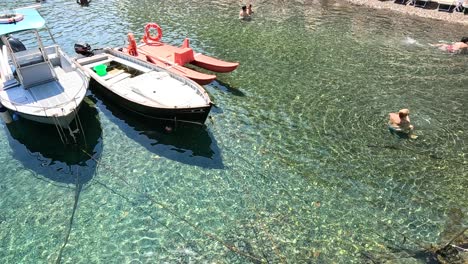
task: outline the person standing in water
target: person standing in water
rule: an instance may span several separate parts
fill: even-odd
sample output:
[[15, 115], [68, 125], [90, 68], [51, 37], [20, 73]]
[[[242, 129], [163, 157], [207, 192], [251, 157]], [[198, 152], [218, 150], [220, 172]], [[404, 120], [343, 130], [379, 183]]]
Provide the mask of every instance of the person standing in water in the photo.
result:
[[250, 18], [250, 16], [247, 12], [247, 6], [245, 5], [243, 5], [239, 13], [239, 19], [244, 20], [249, 20]]
[[249, 4], [247, 8], [247, 14], [250, 16], [252, 16], [254, 12], [252, 9], [252, 4]]
[[392, 134], [396, 134], [401, 137], [409, 137], [413, 139], [417, 138], [417, 136], [413, 134], [414, 126], [410, 124], [409, 114], [409, 110], [407, 109], [402, 109], [397, 113], [390, 113], [389, 116], [389, 121], [388, 123], [389, 129]]

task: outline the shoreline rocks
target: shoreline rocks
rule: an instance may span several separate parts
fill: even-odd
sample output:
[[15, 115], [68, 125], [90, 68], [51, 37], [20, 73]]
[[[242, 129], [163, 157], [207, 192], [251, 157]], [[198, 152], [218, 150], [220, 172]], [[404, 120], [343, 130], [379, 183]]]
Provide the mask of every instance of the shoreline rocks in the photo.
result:
[[455, 12], [457, 11], [450, 12], [438, 11], [438, 5], [436, 1], [432, 2], [429, 2], [425, 8], [417, 7], [407, 4], [398, 4], [393, 1], [387, 0], [343, 0], [355, 5], [364, 6], [369, 8], [390, 10], [395, 12], [427, 18], [451, 23], [455, 23], [464, 25], [468, 25], [468, 14], [464, 16], [463, 12]]

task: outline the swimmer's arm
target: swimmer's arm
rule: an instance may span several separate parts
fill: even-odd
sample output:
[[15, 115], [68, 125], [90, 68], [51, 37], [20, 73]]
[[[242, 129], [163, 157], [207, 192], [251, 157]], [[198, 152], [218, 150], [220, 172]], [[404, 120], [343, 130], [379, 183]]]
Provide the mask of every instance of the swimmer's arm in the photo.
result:
[[402, 128], [397, 124], [390, 122], [388, 124], [390, 127], [396, 131], [402, 131]]

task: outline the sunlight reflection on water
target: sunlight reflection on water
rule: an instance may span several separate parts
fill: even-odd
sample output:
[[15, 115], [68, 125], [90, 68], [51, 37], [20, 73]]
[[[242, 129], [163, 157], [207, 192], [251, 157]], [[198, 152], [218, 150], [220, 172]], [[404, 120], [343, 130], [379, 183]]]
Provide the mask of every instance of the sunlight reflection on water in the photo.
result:
[[[140, 38], [146, 22], [153, 21], [163, 26], [164, 41], [178, 46], [188, 36], [195, 51], [232, 61], [240, 61], [240, 67], [232, 73], [220, 74], [216, 82], [205, 86], [216, 105], [211, 114], [213, 121], [200, 130], [194, 127], [168, 136], [158, 127], [121, 114], [98, 97], [90, 95], [97, 108], [102, 134], [102, 150], [92, 179], [80, 195], [69, 244], [63, 250], [63, 262], [218, 262], [241, 263], [263, 259], [273, 262], [363, 263], [368, 255], [381, 260], [407, 256], [422, 249], [421, 245], [444, 243], [462, 221], [466, 226], [466, 202], [459, 197], [467, 197], [467, 157], [466, 56], [446, 54], [427, 45], [442, 40], [458, 39], [460, 30], [422, 20], [378, 11], [370, 13], [359, 8], [328, 1], [296, 1], [292, 5], [283, 2], [255, 1], [253, 21], [243, 22], [237, 19], [240, 3], [236, 1], [95, 1], [87, 8], [64, 0], [46, 2], [41, 10], [60, 44], [72, 55], [74, 43], [85, 41], [96, 47], [124, 45], [126, 33], [132, 31]], [[55, 261], [70, 217], [75, 195], [73, 186], [64, 186], [38, 180], [43, 176], [38, 169], [27, 168], [12, 155], [13, 150], [8, 144], [8, 130], [1, 131], [0, 175], [4, 175], [0, 185], [0, 230], [1, 244], [16, 251], [0, 251], [0, 257], [11, 263], [34, 260]], [[403, 108], [411, 108], [411, 119], [416, 128], [417, 140], [400, 140], [391, 136], [386, 127], [387, 113]], [[404, 247], [397, 252], [390, 251], [395, 246]]]

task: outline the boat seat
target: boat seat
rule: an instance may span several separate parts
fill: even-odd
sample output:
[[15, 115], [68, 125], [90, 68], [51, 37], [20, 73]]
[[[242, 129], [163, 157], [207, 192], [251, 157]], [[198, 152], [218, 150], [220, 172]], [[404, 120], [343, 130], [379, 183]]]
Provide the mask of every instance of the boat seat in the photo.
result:
[[114, 60], [112, 59], [108, 59], [100, 61], [99, 61], [85, 65], [84, 65], [85, 67], [92, 68], [98, 65], [102, 64], [106, 64], [106, 65], [110, 63], [110, 62]]
[[26, 51], [21, 51], [14, 53], [14, 55], [20, 67], [23, 67], [36, 64], [39, 63], [44, 62], [44, 57], [43, 57], [41, 52], [37, 50], [24, 50]]
[[91, 63], [94, 63], [99, 61], [106, 60], [108, 59], [108, 55], [103, 54], [99, 54], [94, 56], [81, 58], [76, 60], [76, 62], [83, 66], [87, 65]]
[[119, 70], [116, 69], [109, 71], [106, 75], [101, 77], [102, 79], [107, 80], [115, 77], [121, 74], [122, 73], [124, 73], [124, 70]]
[[114, 78], [111, 78], [106, 82], [110, 85], [112, 85], [116, 83], [125, 79], [126, 78], [131, 76], [131, 74], [124, 72], [119, 74], [118, 75], [113, 77]]
[[21, 75], [23, 80], [23, 84], [24, 88], [28, 88], [55, 80], [56, 78], [54, 73], [49, 63], [47, 62], [42, 62], [36, 64], [19, 68], [17, 70]]
[[182, 48], [174, 52], [174, 62], [180, 65], [184, 65], [193, 61], [194, 61], [194, 53], [192, 49], [190, 48]]
[[144, 66], [141, 66], [136, 63], [135, 63], [131, 61], [122, 59], [118, 57], [114, 57], [113, 60], [121, 64], [134, 69], [143, 73], [145, 73], [151, 71], [151, 69]]

